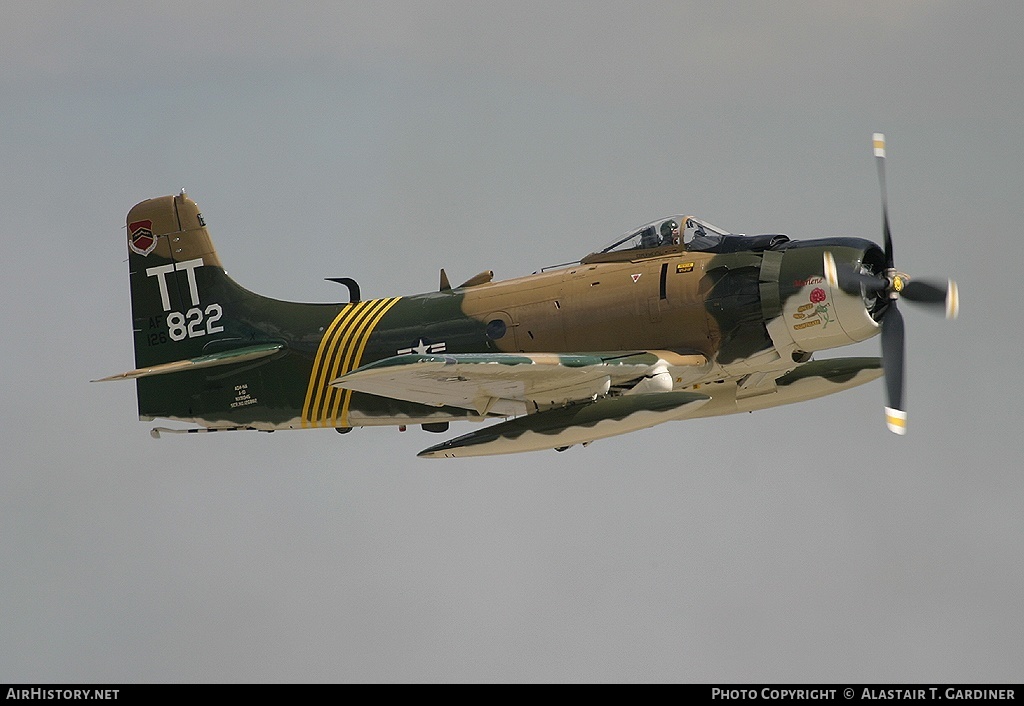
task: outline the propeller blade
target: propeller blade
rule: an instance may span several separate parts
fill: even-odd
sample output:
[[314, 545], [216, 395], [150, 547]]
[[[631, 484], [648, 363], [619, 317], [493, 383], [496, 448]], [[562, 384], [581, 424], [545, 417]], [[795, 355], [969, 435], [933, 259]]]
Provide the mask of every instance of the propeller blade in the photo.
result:
[[838, 287], [848, 294], [855, 295], [860, 295], [862, 286], [867, 294], [884, 290], [888, 285], [886, 278], [880, 276], [865, 274], [857, 270], [850, 263], [836, 263], [831, 253], [827, 251], [824, 255], [825, 279], [831, 287]]
[[907, 283], [900, 293], [902, 297], [914, 302], [923, 304], [933, 307], [944, 307], [947, 318], [954, 319], [958, 314], [959, 305], [958, 290], [956, 283], [950, 279], [945, 287], [925, 281], [916, 279]]
[[895, 300], [891, 301], [882, 321], [881, 334], [882, 354], [887, 393], [886, 419], [889, 430], [901, 436], [906, 433], [906, 413], [903, 401], [905, 385], [904, 372], [905, 343], [904, 338], [904, 322]]
[[[852, 271], [853, 267], [837, 265], [829, 253], [825, 253], [825, 275], [829, 282], [852, 294], [855, 284], [869, 290], [883, 292], [888, 302], [881, 319], [881, 344], [887, 396], [886, 419], [889, 430], [900, 435], [906, 434], [907, 415], [904, 403], [905, 381], [905, 334], [903, 317], [897, 306], [898, 299], [902, 298], [931, 307], [944, 307], [948, 319], [956, 318], [959, 307], [958, 287], [951, 279], [945, 287], [925, 281], [912, 280], [895, 269], [892, 237], [888, 214], [888, 203], [885, 172], [886, 147], [884, 134], [873, 133], [873, 145], [881, 194], [886, 271], [884, 279]], [[880, 287], [879, 280], [885, 282]]]
[[894, 258], [891, 233], [888, 215], [886, 182], [885, 177], [885, 138], [883, 133], [873, 133], [874, 155], [876, 159], [881, 196], [883, 223], [884, 245], [887, 269], [892, 269], [894, 265]]

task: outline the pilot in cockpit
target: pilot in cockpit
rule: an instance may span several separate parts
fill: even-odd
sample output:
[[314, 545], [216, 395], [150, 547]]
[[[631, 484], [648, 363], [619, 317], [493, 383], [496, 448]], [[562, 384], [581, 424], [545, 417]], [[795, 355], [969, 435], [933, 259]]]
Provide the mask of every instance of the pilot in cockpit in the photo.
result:
[[660, 229], [661, 239], [660, 244], [662, 246], [678, 244], [680, 240], [680, 233], [679, 226], [675, 220], [669, 220], [662, 223]]

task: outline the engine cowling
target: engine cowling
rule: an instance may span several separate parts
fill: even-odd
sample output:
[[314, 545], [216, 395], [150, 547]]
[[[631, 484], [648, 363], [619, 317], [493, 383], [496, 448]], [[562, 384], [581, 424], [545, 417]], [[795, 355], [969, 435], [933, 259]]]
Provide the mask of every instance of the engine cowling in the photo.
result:
[[808, 241], [793, 242], [786, 248], [779, 274], [780, 317], [768, 327], [777, 345], [786, 345], [785, 337], [800, 351], [811, 352], [847, 345], [868, 339], [880, 332], [880, 318], [888, 302], [873, 293], [850, 294], [830, 285], [824, 276], [823, 257], [826, 251], [831, 252], [837, 262], [846, 262], [862, 272], [877, 273], [884, 269], [884, 254], [878, 246], [870, 241], [850, 238], [838, 238]]

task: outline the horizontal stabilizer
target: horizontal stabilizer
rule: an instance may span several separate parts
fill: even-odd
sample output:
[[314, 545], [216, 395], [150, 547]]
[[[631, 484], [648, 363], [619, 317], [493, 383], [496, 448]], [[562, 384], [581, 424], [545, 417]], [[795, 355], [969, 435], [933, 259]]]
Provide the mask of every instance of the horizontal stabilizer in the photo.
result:
[[284, 348], [284, 343], [265, 343], [201, 356], [189, 359], [175, 361], [138, 369], [92, 381], [98, 382], [133, 379], [206, 368], [249, 361], [269, 356]]
[[664, 392], [615, 397], [553, 409], [499, 423], [431, 447], [419, 453], [420, 458], [448, 458], [504, 454], [563, 447], [613, 436], [649, 427], [686, 416], [709, 400], [709, 396], [691, 392]]

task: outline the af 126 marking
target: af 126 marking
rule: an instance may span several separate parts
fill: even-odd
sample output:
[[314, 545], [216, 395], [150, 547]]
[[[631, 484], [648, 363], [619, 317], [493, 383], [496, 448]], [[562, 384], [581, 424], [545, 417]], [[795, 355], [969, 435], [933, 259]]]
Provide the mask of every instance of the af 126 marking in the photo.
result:
[[[200, 298], [195, 271], [204, 264], [201, 257], [192, 260], [147, 268], [146, 273], [148, 277], [156, 277], [158, 283], [163, 311], [167, 312], [166, 323], [170, 339], [177, 342], [189, 338], [194, 338], [221, 332], [225, 329], [215, 323], [223, 317], [223, 311], [220, 303], [211, 303], [203, 309], [199, 308]], [[193, 307], [183, 314], [171, 309], [167, 277], [170, 272], [186, 271], [190, 296]], [[150, 335], [150, 345], [167, 342]]]

